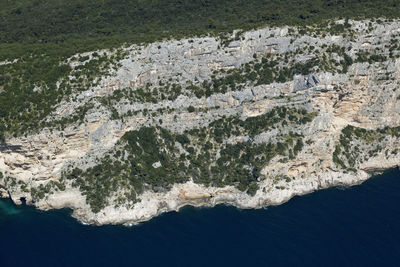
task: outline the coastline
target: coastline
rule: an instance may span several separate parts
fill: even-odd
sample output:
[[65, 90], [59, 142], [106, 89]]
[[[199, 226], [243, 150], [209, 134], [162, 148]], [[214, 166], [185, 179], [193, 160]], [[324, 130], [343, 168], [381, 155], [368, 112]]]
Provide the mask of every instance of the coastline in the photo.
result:
[[[68, 113], [87, 103], [97, 104], [78, 125], [71, 124], [62, 130], [43, 129], [40, 133], [10, 139], [0, 149], [0, 197], [10, 197], [17, 205], [25, 202], [41, 210], [69, 208], [73, 210], [72, 216], [84, 223], [97, 225], [110, 224], [122, 224], [131, 225], [146, 221], [164, 212], [177, 211], [187, 205], [198, 207], [226, 204], [242, 209], [255, 209], [284, 203], [296, 196], [335, 186], [351, 186], [361, 183], [374, 175], [373, 171], [397, 167], [400, 162], [400, 141], [397, 128], [400, 124], [400, 99], [393, 82], [399, 79], [400, 59], [388, 59], [380, 64], [361, 62], [351, 63], [345, 73], [316, 69], [309, 75], [295, 75], [287, 82], [256, 85], [247, 85], [239, 90], [200, 97], [181, 95], [174, 100], [164, 100], [156, 103], [146, 102], [116, 102], [117, 113], [126, 117], [113, 119], [107, 107], [98, 102], [97, 97], [112, 97], [115, 92], [128, 86], [138, 87], [142, 77], [138, 71], [158, 65], [157, 79], [148, 73], [147, 79], [156, 81], [169, 79], [185, 68], [181, 61], [204, 71], [204, 82], [214, 72], [235, 62], [237, 68], [248, 63], [258, 48], [274, 47], [274, 52], [269, 55], [277, 59], [300, 48], [320, 47], [327, 42], [333, 47], [340, 46], [345, 38], [338, 36], [311, 36], [288, 32], [288, 28], [266, 28], [245, 33], [244, 38], [232, 47], [219, 47], [219, 40], [209, 37], [187, 40], [171, 41], [124, 49], [130, 55], [121, 61], [122, 67], [112, 72], [110, 77], [101, 77], [102, 85], [76, 95], [79, 101], [63, 102], [51, 116], [52, 120], [66, 118], [74, 113]], [[191, 181], [181, 184], [171, 182], [159, 192], [138, 190], [120, 185], [111, 190], [98, 190], [103, 184], [74, 185], [74, 179], [66, 179], [63, 174], [76, 167], [84, 171], [101, 164], [100, 160], [108, 153], [125, 151], [116, 145], [126, 133], [150, 126], [159, 126], [174, 133], [208, 127], [210, 122], [229, 116], [246, 119], [260, 116], [278, 107], [302, 108], [316, 115], [310, 121], [300, 125], [297, 116], [293, 125], [282, 122], [274, 128], [267, 128], [253, 137], [247, 130], [224, 141], [232, 145], [252, 138], [255, 144], [283, 144], [291, 133], [302, 141], [300, 150], [294, 156], [295, 139], [291, 138], [284, 153], [277, 153], [257, 170], [261, 173], [251, 182], [260, 189], [251, 191], [252, 196], [236, 188], [237, 181], [228, 182], [229, 186], [219, 188], [206, 186]], [[366, 22], [354, 21], [351, 28], [361, 30], [358, 39], [341, 48], [350, 50], [349, 55], [355, 58], [358, 52], [375, 45], [388, 53], [385, 43], [391, 42], [389, 37], [398, 31], [398, 21], [379, 26], [371, 34], [368, 30]], [[357, 128], [357, 134], [371, 132], [361, 138], [354, 132], [350, 139], [341, 140], [348, 126]], [[86, 187], [103, 202], [97, 208], [89, 205], [90, 201]], [[380, 79], [381, 64], [387, 64], [389, 81]], [[175, 141], [176, 153], [184, 156], [191, 154]], [[122, 182], [126, 182], [130, 165], [125, 165], [126, 170], [119, 175], [102, 178], [123, 177]], [[195, 73], [190, 72], [178, 82], [183, 83], [197, 78]], [[172, 66], [162, 64], [167, 58], [177, 64]], [[213, 52], [199, 54], [196, 46]], [[168, 53], [158, 48], [159, 44], [172, 49]], [[201, 143], [195, 141], [192, 146], [201, 151]], [[397, 131], [378, 132], [389, 127]], [[133, 190], [134, 196], [126, 196], [127, 190]], [[372, 43], [370, 34], [379, 37]], [[341, 147], [347, 152], [338, 156]], [[314, 55], [313, 49], [309, 48], [308, 55]], [[142, 57], [149, 58], [148, 62], [142, 62]], [[195, 108], [197, 112], [190, 112], [189, 107]], [[133, 110], [138, 114], [126, 115]], [[185, 162], [184, 169], [192, 162]], [[289, 42], [293, 38], [297, 38], [295, 43]], [[220, 151], [216, 149], [215, 160]], [[333, 54], [326, 50], [327, 55]]]
[[[200, 208], [212, 208], [218, 205], [225, 205], [232, 206], [238, 209], [260, 209], [272, 206], [277, 206], [286, 203], [294, 197], [306, 195], [316, 191], [330, 188], [343, 186], [347, 188], [359, 185], [371, 178], [393, 170], [399, 170], [399, 164], [385, 168], [381, 168], [367, 172], [362, 171], [357, 173], [357, 175], [351, 175], [345, 174], [345, 180], [340, 179], [340, 175], [335, 172], [322, 175], [325, 179], [320, 179], [318, 184], [314, 183], [316, 180], [307, 179], [311, 183], [307, 183], [311, 187], [305, 187], [300, 190], [295, 188], [284, 194], [277, 194], [282, 197], [274, 199], [270, 196], [259, 194], [251, 198], [248, 203], [235, 200], [236, 194], [243, 194], [242, 198], [238, 198], [244, 200], [246, 193], [232, 192], [230, 198], [221, 196], [213, 197], [208, 201], [198, 201], [194, 200], [190, 201], [178, 201], [170, 199], [171, 205], [157, 209], [155, 213], [150, 212], [144, 217], [133, 219], [127, 219], [125, 215], [130, 214], [129, 210], [123, 211], [114, 209], [114, 212], [119, 212], [120, 218], [103, 216], [99, 217], [92, 213], [87, 211], [84, 207], [77, 209], [68, 205], [55, 207], [30, 205], [39, 210], [47, 211], [57, 209], [62, 209], [66, 208], [72, 211], [71, 216], [84, 225], [92, 225], [96, 226], [109, 225], [115, 225], [134, 226], [150, 220], [164, 213], [175, 211], [178, 212], [184, 207], [189, 206]], [[190, 183], [175, 185], [174, 188], [187, 188], [196, 184]], [[261, 200], [262, 198], [265, 202], [254, 205], [254, 199]], [[226, 190], [226, 188], [205, 188], [209, 190]], [[271, 195], [279, 193], [278, 188], [276, 192], [270, 192]], [[16, 206], [22, 205], [14, 201], [10, 198]], [[109, 206], [107, 210], [111, 210]]]
[[[43, 265], [57, 265], [62, 257], [64, 266], [89, 265], [130, 265], [134, 256], [135, 265], [158, 266], [163, 263], [167, 265], [185, 265], [189, 262], [196, 266], [204, 266], [210, 262], [209, 258], [213, 257], [212, 265], [238, 265], [257, 265], [263, 262], [276, 266], [296, 265], [297, 262], [326, 265], [328, 258], [330, 266], [365, 263], [367, 265], [373, 263], [378, 265], [383, 262], [392, 267], [399, 257], [398, 240], [400, 236], [399, 214], [400, 208], [397, 204], [400, 199], [400, 171], [390, 171], [379, 176], [374, 177], [355, 187], [335, 187], [319, 191], [300, 197], [296, 197], [284, 204], [257, 210], [247, 209], [238, 209], [229, 205], [218, 205], [213, 208], [204, 208], [184, 207], [177, 212], [165, 213], [145, 223], [130, 227], [119, 225], [94, 226], [81, 223], [72, 217], [69, 209], [42, 212], [30, 206], [15, 207], [10, 200], [2, 200], [8, 207], [15, 208], [20, 214], [4, 214], [0, 223], [4, 233], [3, 266], [22, 266], [29, 265], [32, 259]], [[49, 246], [44, 254], [43, 248], [50, 241], [58, 246]], [[237, 257], [227, 259], [226, 255], [242, 255]], [[26, 251], [23, 257], [18, 257], [21, 251]], [[366, 244], [358, 246], [353, 244]]]
[[[246, 193], [231, 191], [228, 193], [218, 194], [207, 201], [199, 201], [193, 200], [189, 201], [170, 198], [167, 205], [157, 209], [145, 209], [148, 213], [142, 211], [136, 213], [131, 210], [115, 209], [109, 207], [104, 210], [108, 213], [99, 216], [95, 214], [89, 214], [85, 212], [75, 210], [71, 215], [82, 223], [87, 224], [100, 226], [101, 225], [110, 224], [115, 225], [122, 224], [126, 226], [133, 226], [150, 220], [158, 216], [163, 213], [174, 211], [178, 212], [182, 208], [188, 206], [196, 207], [200, 208], [205, 207], [211, 208], [221, 204], [233, 206], [239, 209], [259, 209], [271, 206], [277, 206], [285, 203], [296, 196], [300, 196], [312, 193], [316, 191], [340, 186], [350, 187], [359, 185], [372, 177], [382, 174], [384, 169], [385, 172], [399, 167], [396, 165], [379, 169], [379, 171], [372, 174], [363, 171], [353, 175], [349, 174], [343, 174], [343, 176], [336, 172], [321, 174], [322, 179], [313, 179], [309, 178], [304, 185], [309, 185], [302, 187], [294, 187], [282, 192], [282, 190], [277, 189], [266, 194], [258, 193], [253, 197], [248, 198]], [[194, 185], [190, 183], [175, 185], [174, 188], [189, 188]], [[223, 190], [227, 190], [227, 188], [218, 189], [214, 188], [205, 188], [205, 192]], [[159, 202], [164, 201], [164, 198], [159, 198]], [[148, 197], [145, 201], [149, 201]]]

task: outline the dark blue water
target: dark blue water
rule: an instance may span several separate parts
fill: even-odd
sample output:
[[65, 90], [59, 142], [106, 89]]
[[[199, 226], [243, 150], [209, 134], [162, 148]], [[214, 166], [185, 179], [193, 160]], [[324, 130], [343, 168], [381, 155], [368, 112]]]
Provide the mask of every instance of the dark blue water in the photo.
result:
[[96, 227], [82, 225], [68, 216], [68, 211], [39, 212], [30, 207], [17, 208], [8, 201], [0, 201], [0, 266], [174, 266], [230, 266], [278, 265], [293, 266], [306, 265], [329, 266], [400, 266], [400, 171], [392, 171], [371, 179], [360, 186], [344, 189], [329, 189], [293, 199], [285, 204], [263, 210], [239, 210], [233, 207], [221, 206], [209, 209], [185, 208], [177, 213], [168, 213], [135, 227], [110, 226]]

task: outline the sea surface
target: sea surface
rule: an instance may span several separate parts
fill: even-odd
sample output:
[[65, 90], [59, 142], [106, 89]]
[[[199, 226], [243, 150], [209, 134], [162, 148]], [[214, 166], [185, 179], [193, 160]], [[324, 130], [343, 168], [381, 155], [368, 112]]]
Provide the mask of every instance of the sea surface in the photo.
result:
[[297, 197], [282, 205], [259, 210], [240, 210], [233, 207], [221, 205], [214, 208], [184, 208], [179, 212], [166, 213], [150, 221], [133, 227], [115, 226], [103, 226], [99, 227], [83, 225], [70, 217], [70, 211], [64, 210], [45, 212], [38, 211], [31, 207], [17, 207], [7, 200], [0, 201], [0, 266], [311, 266], [400, 266], [400, 172], [395, 169], [382, 175], [372, 178], [361, 185], [348, 188], [333, 188], [316, 192], [305, 196]]

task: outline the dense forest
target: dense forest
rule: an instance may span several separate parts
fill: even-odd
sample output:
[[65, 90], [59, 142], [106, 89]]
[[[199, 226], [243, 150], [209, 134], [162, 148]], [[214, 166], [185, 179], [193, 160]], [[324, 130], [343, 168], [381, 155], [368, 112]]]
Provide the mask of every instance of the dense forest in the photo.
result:
[[74, 53], [79, 51], [120, 44], [122, 42], [146, 42], [161, 38], [200, 34], [211, 32], [219, 33], [239, 28], [247, 29], [266, 24], [303, 24], [315, 23], [325, 19], [341, 17], [358, 18], [386, 16], [391, 17], [398, 16], [400, 12], [400, 4], [398, 0], [248, 0], [123, 0], [116, 1], [108, 0], [95, 0], [91, 1], [75, 0], [66, 1], [58, 0], [0, 0], [0, 60], [16, 56], [27, 52], [41, 50], [47, 53], [66, 54]]

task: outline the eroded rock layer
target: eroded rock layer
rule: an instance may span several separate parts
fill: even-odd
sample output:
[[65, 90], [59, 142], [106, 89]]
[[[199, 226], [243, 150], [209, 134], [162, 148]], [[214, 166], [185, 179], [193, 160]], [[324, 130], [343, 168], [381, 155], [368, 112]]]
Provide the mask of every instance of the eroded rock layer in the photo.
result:
[[185, 205], [210, 206], [220, 203], [227, 203], [243, 208], [255, 208], [282, 203], [293, 196], [336, 185], [350, 185], [359, 183], [370, 177], [370, 171], [396, 167], [400, 162], [400, 91], [399, 86], [400, 64], [400, 22], [336, 21], [331, 25], [345, 25], [340, 33], [314, 27], [305, 29], [289, 28], [266, 28], [243, 33], [235, 32], [228, 41], [210, 37], [168, 41], [142, 46], [133, 46], [115, 51], [99, 51], [75, 56], [68, 61], [73, 73], [85, 68], [98, 55], [122, 54], [105, 75], [99, 76], [83, 90], [78, 90], [58, 105], [53, 113], [44, 120], [46, 126], [25, 136], [9, 138], [0, 147], [0, 193], [2, 197], [11, 197], [18, 205], [22, 200], [41, 209], [73, 208], [73, 216], [86, 223], [101, 224], [129, 224], [147, 220], [163, 211], [176, 210]]

